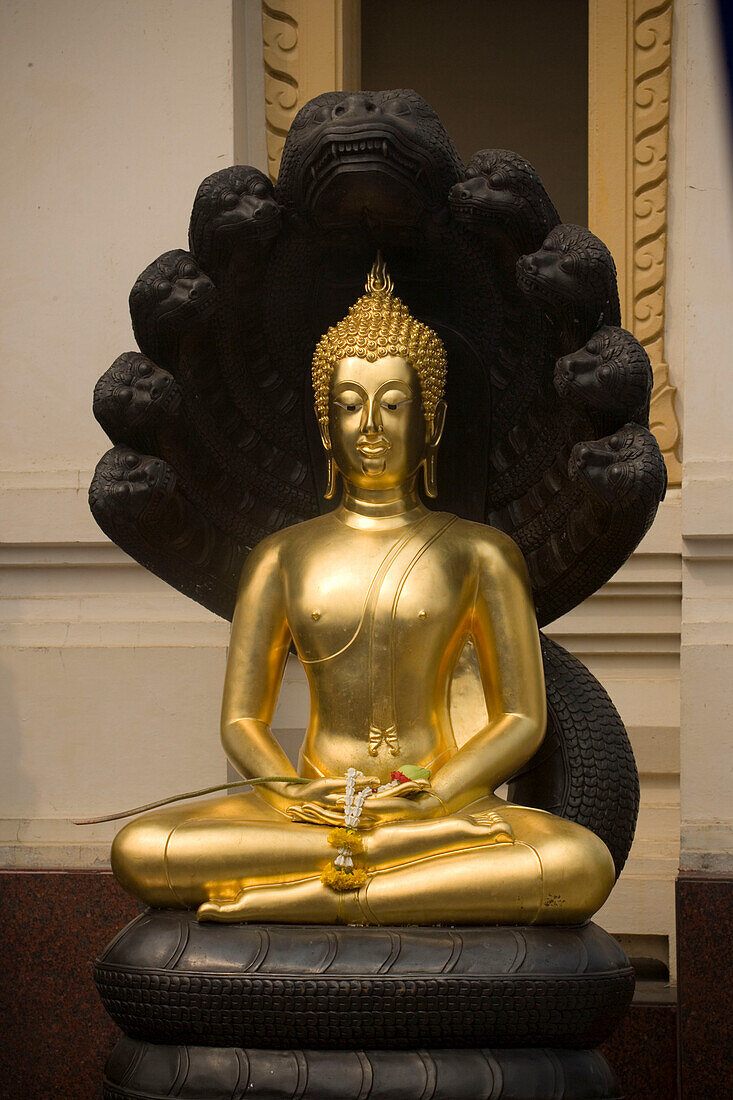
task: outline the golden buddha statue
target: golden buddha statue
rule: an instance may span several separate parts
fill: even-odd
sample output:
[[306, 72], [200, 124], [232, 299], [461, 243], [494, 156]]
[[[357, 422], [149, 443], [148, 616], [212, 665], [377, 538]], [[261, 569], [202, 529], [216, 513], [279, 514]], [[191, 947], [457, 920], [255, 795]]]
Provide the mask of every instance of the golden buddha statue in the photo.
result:
[[[197, 908], [201, 920], [302, 923], [419, 924], [578, 923], [602, 906], [614, 882], [614, 865], [604, 842], [581, 826], [543, 811], [507, 803], [492, 793], [535, 753], [545, 733], [545, 691], [538, 632], [524, 561], [512, 539], [489, 527], [427, 509], [418, 493], [421, 476], [428, 498], [436, 495], [436, 460], [445, 418], [445, 350], [437, 334], [408, 314], [379, 259], [369, 277], [366, 293], [317, 345], [313, 363], [316, 414], [329, 465], [329, 496], [335, 495], [339, 474], [344, 487], [337, 509], [269, 536], [250, 553], [242, 575], [232, 628], [220, 730], [228, 758], [244, 777], [277, 777], [252, 790], [144, 814], [122, 828], [112, 847], [112, 868], [125, 889], [152, 906]], [[296, 774], [270, 728], [291, 642], [306, 670], [311, 696], [310, 718]], [[466, 646], [473, 650], [487, 715], [482, 727], [462, 741], [451, 724], [450, 691], [457, 664]]]

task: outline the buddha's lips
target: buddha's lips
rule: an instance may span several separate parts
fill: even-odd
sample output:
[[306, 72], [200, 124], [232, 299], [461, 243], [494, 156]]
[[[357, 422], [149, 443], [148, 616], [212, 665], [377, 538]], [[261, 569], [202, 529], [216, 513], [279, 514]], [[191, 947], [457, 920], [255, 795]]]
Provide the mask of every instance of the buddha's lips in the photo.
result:
[[364, 456], [370, 458], [383, 457], [391, 448], [391, 444], [386, 440], [371, 441], [359, 440], [356, 445], [356, 449]]

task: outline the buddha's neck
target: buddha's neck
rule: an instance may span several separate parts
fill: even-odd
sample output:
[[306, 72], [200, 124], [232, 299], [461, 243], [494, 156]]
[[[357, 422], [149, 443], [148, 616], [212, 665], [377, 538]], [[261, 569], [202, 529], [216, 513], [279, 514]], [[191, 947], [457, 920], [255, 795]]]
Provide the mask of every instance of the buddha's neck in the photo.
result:
[[335, 514], [340, 521], [350, 526], [362, 529], [383, 529], [408, 525], [425, 513], [426, 509], [419, 496], [416, 477], [403, 484], [390, 489], [374, 490], [367, 490], [344, 481], [344, 489], [341, 502]]

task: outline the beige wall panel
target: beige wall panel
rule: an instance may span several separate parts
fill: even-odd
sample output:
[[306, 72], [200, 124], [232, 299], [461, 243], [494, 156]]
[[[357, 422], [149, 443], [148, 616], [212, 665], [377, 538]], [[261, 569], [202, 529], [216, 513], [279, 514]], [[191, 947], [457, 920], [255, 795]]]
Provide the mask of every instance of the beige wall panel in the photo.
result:
[[26, 647], [2, 652], [2, 705], [5, 721], [2, 801], [4, 817], [88, 816], [109, 813], [199, 785], [225, 781], [225, 761], [219, 745], [218, 730], [221, 685], [224, 669], [224, 649], [201, 647], [68, 646]]
[[[685, 460], [692, 464], [711, 460], [730, 464], [721, 474], [730, 483], [733, 458], [733, 386], [731, 382], [730, 355], [733, 344], [733, 314], [730, 307], [733, 284], [733, 176], [729, 111], [723, 93], [726, 83], [720, 31], [713, 0], [689, 0], [687, 7], [687, 81], [686, 124], [680, 135], [682, 148], [678, 151], [684, 167], [684, 188], [680, 188], [679, 262], [684, 276], [686, 385], [685, 416]], [[714, 522], [714, 513], [708, 515], [708, 522]]]
[[108, 866], [108, 844], [116, 826], [75, 827], [69, 819], [114, 812], [199, 786], [226, 782], [226, 763], [218, 739], [218, 719], [225, 652], [222, 647], [180, 646], [176, 648], [108, 645], [66, 645], [32, 646], [0, 649], [0, 674], [4, 731], [1, 754], [0, 804], [4, 825], [0, 824], [0, 864], [6, 866]]
[[733, 338], [733, 167], [729, 111], [721, 93], [727, 82], [716, 5], [710, 0], [689, 0], [680, 14], [686, 48], [685, 119], [680, 128], [676, 165], [678, 205], [675, 214], [679, 315], [677, 337], [685, 358], [685, 434], [682, 524], [684, 547], [681, 665], [682, 675], [681, 796], [682, 869], [733, 872], [733, 516], [733, 384], [730, 367]]
[[[134, 346], [125, 302], [130, 288], [139, 271], [165, 249], [185, 246], [190, 205], [201, 178], [232, 161], [231, 0], [118, 0], [102, 3], [97, 0], [27, 0], [3, 6], [0, 75], [3, 109], [0, 137], [5, 157], [0, 213], [5, 229], [1, 280], [4, 315], [2, 338], [4, 430], [0, 434], [0, 470], [88, 469], [108, 444], [89, 413], [93, 384], [118, 353]], [[202, 42], [207, 44], [202, 68]]]
[[92, 835], [69, 826], [68, 818], [112, 810], [225, 777], [226, 766], [218, 744], [218, 716], [227, 627], [140, 569], [108, 543], [89, 515], [86, 494], [93, 465], [109, 444], [90, 415], [93, 383], [117, 354], [134, 346], [125, 299], [138, 272], [165, 249], [185, 246], [190, 206], [201, 178], [233, 160], [232, 0], [115, 0], [26, 0], [2, 5], [2, 142], [5, 164], [0, 210], [3, 221], [3, 430], [0, 436], [0, 669], [3, 703], [0, 779], [0, 844], [5, 864], [92, 865], [101, 857]]
[[669, 965], [674, 978], [674, 961], [675, 955], [674, 920], [670, 921], [666, 927], [660, 924], [660, 913], [674, 912], [675, 898], [674, 875], [663, 874], [658, 876], [625, 874], [617, 884], [609, 899], [594, 918], [595, 922], [614, 935], [666, 935], [669, 945]]
[[[681, 760], [682, 787], [681, 864], [682, 869], [717, 871], [728, 874], [733, 870], [733, 667], [733, 600], [729, 600], [726, 607], [710, 608], [710, 619], [698, 626], [705, 639], [700, 645], [685, 640], [683, 644], [683, 665], [684, 673]], [[713, 623], [713, 615], [717, 618], [726, 615], [726, 623]], [[686, 624], [685, 636], [690, 632]]]

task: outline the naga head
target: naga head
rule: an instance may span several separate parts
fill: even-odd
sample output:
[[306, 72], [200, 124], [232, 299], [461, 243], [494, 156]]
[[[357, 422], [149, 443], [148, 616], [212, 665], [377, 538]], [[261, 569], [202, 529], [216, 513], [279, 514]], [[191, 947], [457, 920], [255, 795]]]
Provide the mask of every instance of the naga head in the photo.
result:
[[103, 522], [105, 517], [112, 518], [116, 512], [128, 522], [130, 517], [139, 519], [144, 513], [151, 519], [160, 508], [165, 497], [171, 494], [176, 480], [173, 470], [164, 462], [155, 456], [141, 455], [128, 447], [118, 445], [109, 450], [98, 463], [89, 491], [90, 503], [95, 514]]
[[490, 149], [475, 153], [467, 167], [465, 180], [454, 185], [449, 195], [449, 203], [454, 220], [465, 225], [491, 243], [509, 238], [520, 253], [531, 252], [560, 220], [556, 210], [539, 177], [531, 164], [518, 154], [508, 150]]
[[601, 439], [579, 443], [572, 450], [569, 462], [570, 479], [582, 484], [588, 495], [603, 504], [630, 510], [640, 501], [652, 506], [649, 525], [653, 518], [653, 507], [663, 498], [667, 482], [666, 466], [658, 447], [647, 445], [651, 437], [647, 429], [634, 423], [628, 423], [611, 435]]
[[234, 166], [219, 171], [206, 178], [199, 187], [194, 203], [189, 231], [190, 249], [205, 271], [214, 268], [234, 250], [245, 242], [251, 248], [256, 241], [264, 245], [274, 240], [280, 227], [280, 208], [274, 200], [272, 183], [263, 173], [252, 167]]
[[393, 227], [420, 224], [424, 216], [443, 207], [448, 189], [463, 176], [463, 166], [435, 111], [415, 91], [382, 91], [378, 92], [331, 92], [318, 96], [305, 105], [295, 117], [285, 143], [275, 197], [285, 207], [312, 222], [319, 231]]
[[423, 467], [426, 493], [433, 498], [437, 492], [435, 477], [437, 450], [443, 430], [446, 408], [443, 398], [446, 372], [446, 353], [443, 343], [433, 330], [412, 316], [402, 301], [393, 294], [393, 284], [379, 255], [367, 280], [366, 292], [351, 308], [346, 316], [320, 339], [313, 358], [313, 382], [316, 412], [321, 438], [329, 458], [329, 486], [326, 497], [334, 496], [336, 466], [347, 482], [369, 489], [393, 488], [409, 481]]
[[557, 362], [554, 375], [555, 387], [559, 395], [580, 409], [592, 409], [625, 420], [633, 420], [644, 425], [648, 422], [649, 406], [652, 387], [652, 371], [648, 355], [640, 343], [623, 328], [602, 326], [581, 349], [561, 357]]
[[555, 227], [547, 236], [539, 249], [532, 254], [521, 257], [517, 263], [517, 279], [520, 289], [529, 297], [541, 304], [562, 324], [578, 326], [589, 335], [602, 325], [620, 326], [620, 310], [614, 262], [609, 251], [600, 239], [583, 227], [564, 224]]
[[180, 403], [181, 394], [171, 375], [140, 353], [128, 352], [121, 354], [101, 377], [94, 390], [93, 405], [94, 415], [111, 440], [116, 443], [126, 442], [145, 447], [150, 429], [175, 413]]
[[176, 341], [183, 331], [210, 317], [215, 307], [215, 288], [213, 282], [201, 269], [192, 255], [182, 250], [172, 250], [164, 254], [146, 268], [137, 279], [131, 291], [129, 301], [134, 334], [141, 350], [155, 362], [166, 367], [174, 354]]

